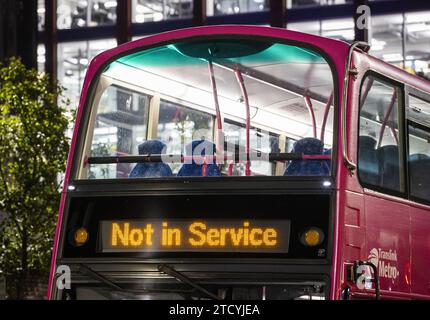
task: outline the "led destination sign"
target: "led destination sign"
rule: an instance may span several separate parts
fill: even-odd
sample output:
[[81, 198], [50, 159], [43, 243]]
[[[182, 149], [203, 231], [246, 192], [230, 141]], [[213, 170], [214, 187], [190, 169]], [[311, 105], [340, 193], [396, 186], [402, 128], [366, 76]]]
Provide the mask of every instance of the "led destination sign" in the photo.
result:
[[101, 252], [108, 252], [236, 252], [265, 253], [288, 253], [290, 226], [290, 221], [284, 220], [245, 220], [191, 219], [152, 219], [150, 220], [133, 220], [101, 221], [100, 225], [101, 237]]

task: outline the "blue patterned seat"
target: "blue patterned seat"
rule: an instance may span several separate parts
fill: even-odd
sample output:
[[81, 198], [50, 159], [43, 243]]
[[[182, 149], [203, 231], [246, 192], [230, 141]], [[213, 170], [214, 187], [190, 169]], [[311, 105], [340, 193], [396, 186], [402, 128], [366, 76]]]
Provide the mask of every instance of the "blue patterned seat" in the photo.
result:
[[[158, 177], [165, 177], [172, 176], [172, 172], [170, 168], [167, 164], [160, 162], [148, 162], [146, 163], [138, 163], [129, 174], [130, 178]], [[164, 143], [158, 140], [148, 140], [139, 145], [138, 148], [139, 155], [154, 155], [163, 154], [166, 147]]]
[[[216, 151], [215, 144], [209, 141], [205, 140], [194, 140], [186, 146], [185, 150], [186, 156], [195, 156], [214, 155]], [[178, 173], [177, 176], [202, 176], [202, 169], [203, 165], [199, 163], [201, 162], [196, 163], [193, 158], [192, 163], [187, 163], [183, 164]], [[207, 164], [206, 176], [221, 176], [221, 173], [216, 163]]]
[[[329, 175], [329, 166], [326, 161], [322, 160], [291, 160], [284, 173], [284, 176], [320, 176]], [[301, 153], [307, 155], [323, 155], [323, 143], [319, 139], [313, 138], [304, 138], [294, 143], [293, 147], [292, 152], [297, 153]]]
[[[332, 153], [332, 149], [325, 149], [323, 153], [323, 155], [330, 155], [331, 157]], [[327, 165], [327, 166], [329, 169], [329, 171], [331, 167], [331, 163], [332, 159], [327, 159], [329, 160], [324, 160], [324, 161]]]
[[399, 160], [399, 150], [398, 146], [394, 145], [386, 145], [377, 149], [376, 153], [379, 164], [379, 186], [393, 190], [399, 190], [400, 188]]
[[426, 200], [430, 200], [430, 181], [429, 177], [430, 167], [430, 158], [424, 154], [416, 154], [410, 156], [409, 170], [410, 182], [410, 191], [412, 196], [422, 199]]
[[380, 177], [379, 176], [379, 168], [377, 155], [376, 151], [376, 147], [377, 141], [373, 138], [369, 136], [360, 136], [359, 139], [358, 167], [359, 176], [362, 182], [374, 185], [378, 185]]

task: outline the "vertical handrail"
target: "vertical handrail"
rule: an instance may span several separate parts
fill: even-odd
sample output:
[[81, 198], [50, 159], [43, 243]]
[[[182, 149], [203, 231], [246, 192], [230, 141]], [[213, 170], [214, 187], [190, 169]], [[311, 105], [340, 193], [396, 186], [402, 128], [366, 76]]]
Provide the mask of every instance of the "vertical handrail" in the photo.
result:
[[330, 108], [331, 105], [333, 100], [333, 91], [332, 91], [328, 99], [327, 103], [325, 107], [324, 113], [323, 120], [321, 128], [320, 139], [324, 146], [324, 139], [326, 123], [327, 121]]
[[374, 79], [372, 77], [368, 77], [369, 80], [368, 81], [365, 89], [361, 97], [360, 104], [360, 111], [362, 106], [366, 100], [369, 92], [370, 92], [370, 90], [373, 85]]
[[317, 138], [317, 133], [316, 120], [314, 111], [312, 103], [309, 96], [308, 92], [307, 90], [304, 94], [303, 99], [304, 97], [305, 104], [307, 107], [308, 108], [312, 123], [313, 131], [313, 137], [316, 138]]
[[211, 60], [208, 60], [208, 67], [210, 75], [211, 84], [212, 88], [212, 92], [214, 100], [214, 104], [216, 113], [217, 129], [222, 130], [222, 122], [219, 104], [216, 82], [214, 72], [213, 64]]
[[[389, 107], [386, 114], [385, 115], [382, 124], [379, 136], [377, 148], [381, 147], [383, 136], [385, 132], [385, 128], [387, 124], [388, 120], [391, 115], [393, 108], [397, 98], [397, 93], [395, 88], [394, 90], [391, 99]], [[398, 145], [398, 142], [397, 135], [394, 135], [394, 137]], [[393, 129], [392, 127], [389, 128]]]
[[216, 152], [218, 157], [222, 156], [223, 149], [224, 145], [223, 141], [223, 137], [221, 137], [221, 134], [223, 134], [223, 127], [220, 109], [217, 90], [216, 81], [214, 71], [213, 64], [211, 60], [208, 60], [208, 69], [209, 71], [212, 90], [216, 115], [217, 131], [215, 136]]
[[245, 150], [247, 157], [246, 162], [245, 175], [248, 176], [251, 174], [250, 167], [250, 110], [248, 94], [246, 89], [242, 75], [242, 74], [238, 68], [236, 68], [235, 71], [236, 78], [241, 89], [242, 94], [244, 102], [246, 109], [246, 145]]

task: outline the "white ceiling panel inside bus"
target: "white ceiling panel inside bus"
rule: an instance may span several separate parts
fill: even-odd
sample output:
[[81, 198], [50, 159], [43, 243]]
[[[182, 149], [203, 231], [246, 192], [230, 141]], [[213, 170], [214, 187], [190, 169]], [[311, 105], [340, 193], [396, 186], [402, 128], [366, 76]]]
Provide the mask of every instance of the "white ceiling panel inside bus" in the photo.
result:
[[[308, 90], [312, 94], [317, 93], [316, 99], [326, 101], [331, 93], [333, 82], [330, 67], [321, 56], [311, 51], [294, 46], [265, 42], [259, 46], [257, 41], [242, 40], [234, 41], [221, 40], [218, 44], [208, 40], [207, 42], [176, 44], [148, 50], [120, 58], [117, 62], [136, 68], [152, 72], [178, 82], [205, 90], [212, 90], [208, 70], [208, 58], [195, 56], [204, 54], [204, 47], [212, 51], [215, 46], [220, 57], [210, 59], [216, 67], [214, 71], [219, 94], [231, 99], [236, 99], [239, 92], [233, 70], [238, 69], [245, 74], [264, 85], [260, 87], [261, 92], [248, 92], [260, 96], [264, 91], [266, 96], [275, 91], [267, 92], [267, 86], [271, 86], [281, 91], [287, 90], [303, 96], [304, 90]], [[256, 101], [251, 103], [260, 107], [270, 105], [274, 101]], [[221, 49], [232, 49], [226, 54], [222, 54]], [[250, 49], [255, 47], [255, 52]]]
[[[257, 67], [254, 69], [239, 67], [245, 79], [251, 105], [258, 107], [265, 107], [277, 102], [281, 99], [286, 100], [303, 95], [306, 87], [310, 92], [311, 96], [321, 101], [326, 101], [331, 93], [333, 85], [330, 76], [327, 72], [321, 72], [325, 67], [317, 65], [310, 70], [312, 66], [301, 64], [295, 64], [287, 65], [283, 65], [269, 65]], [[207, 63], [190, 65], [181, 65], [165, 67], [156, 67], [150, 66], [139, 69], [179, 83], [206, 91], [212, 91]], [[219, 64], [214, 64], [214, 73], [218, 94], [228, 99], [237, 100], [241, 99], [240, 88], [234, 74], [233, 67]], [[306, 80], [308, 73], [310, 79]]]
[[[330, 67], [322, 57], [310, 51], [293, 46], [275, 44], [266, 46], [254, 47], [250, 41], [246, 45], [226, 44], [225, 48], [232, 48], [238, 52], [245, 47], [237, 57], [229, 57], [230, 52], [226, 52], [215, 59], [200, 58], [192, 56], [204, 52], [204, 45], [199, 44], [198, 49], [185, 47], [178, 49], [170, 45], [137, 52], [114, 61], [104, 73], [104, 77], [111, 79], [115, 84], [144, 92], [151, 95], [159, 95], [174, 102], [192, 105], [203, 111], [215, 114], [215, 106], [214, 93], [216, 92], [219, 102], [221, 113], [240, 121], [245, 119], [246, 110], [243, 106], [244, 97], [236, 74], [238, 70], [242, 76], [249, 100], [252, 122], [285, 133], [285, 123], [288, 123], [290, 134], [299, 133], [306, 136], [311, 131], [312, 123], [309, 109], [304, 100], [308, 96], [314, 112], [317, 126], [320, 127], [323, 120], [325, 107], [333, 91], [333, 79]], [[215, 91], [211, 82], [210, 62], [213, 66], [213, 75], [216, 85]], [[328, 115], [328, 123], [332, 123], [332, 111]], [[326, 134], [330, 134], [332, 130], [329, 125]], [[256, 54], [245, 55], [256, 49]], [[274, 121], [274, 115], [278, 120]]]

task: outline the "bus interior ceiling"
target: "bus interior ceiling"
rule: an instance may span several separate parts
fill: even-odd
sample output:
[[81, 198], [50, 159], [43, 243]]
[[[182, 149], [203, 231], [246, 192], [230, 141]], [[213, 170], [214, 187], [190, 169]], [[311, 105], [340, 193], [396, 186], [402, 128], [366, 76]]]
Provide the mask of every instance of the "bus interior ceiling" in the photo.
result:
[[[312, 135], [313, 129], [311, 118], [306, 101], [308, 95], [316, 120], [318, 139], [321, 132], [326, 105], [332, 93], [332, 78], [331, 71], [326, 63], [271, 62], [249, 65], [245, 65], [226, 59], [213, 62], [214, 73], [222, 117], [244, 123], [245, 117], [244, 99], [235, 76], [235, 70], [239, 70], [243, 76], [245, 86], [249, 96], [252, 126], [275, 133], [297, 139]], [[102, 79], [107, 83], [154, 96], [158, 96], [179, 104], [214, 115], [216, 114], [213, 95], [207, 63], [201, 60], [195, 61], [191, 64], [177, 62], [158, 65], [146, 65], [142, 63], [134, 63], [132, 59], [120, 59], [111, 64], [110, 68], [102, 74]], [[324, 141], [327, 148], [331, 148], [333, 133], [332, 128], [328, 125], [324, 131]], [[333, 123], [333, 108], [331, 104], [326, 123]]]

